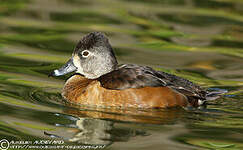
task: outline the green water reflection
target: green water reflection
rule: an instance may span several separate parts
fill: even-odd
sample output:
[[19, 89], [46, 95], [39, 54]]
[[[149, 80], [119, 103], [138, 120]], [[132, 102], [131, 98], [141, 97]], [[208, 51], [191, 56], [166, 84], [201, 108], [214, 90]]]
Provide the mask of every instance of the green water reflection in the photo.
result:
[[[49, 139], [53, 136], [58, 139], [63, 138], [66, 145], [94, 144], [107, 145], [106, 149], [216, 149], [225, 149], [234, 150], [243, 149], [243, 66], [243, 1], [237, 0], [127, 0], [0, 0], [0, 129], [0, 139], [17, 140], [33, 140]], [[92, 108], [79, 107], [68, 104], [62, 99], [60, 92], [65, 80], [70, 75], [60, 78], [48, 78], [47, 76], [50, 71], [66, 62], [79, 39], [86, 33], [92, 31], [101, 31], [106, 33], [114, 49], [120, 63], [134, 63], [149, 66], [184, 77], [205, 87], [227, 89], [229, 93], [218, 100], [210, 103], [205, 110], [183, 110], [178, 108], [165, 110], [136, 110], [130, 109], [126, 110], [106, 109], [93, 110]]]

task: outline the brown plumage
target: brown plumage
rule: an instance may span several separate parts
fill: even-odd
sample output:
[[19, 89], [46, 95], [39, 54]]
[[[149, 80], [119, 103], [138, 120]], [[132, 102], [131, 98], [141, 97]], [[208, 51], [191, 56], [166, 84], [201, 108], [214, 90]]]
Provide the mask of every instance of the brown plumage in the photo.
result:
[[100, 81], [96, 80], [90, 80], [80, 75], [75, 75], [69, 78], [64, 87], [62, 95], [65, 99], [78, 104], [94, 106], [107, 107], [113, 106], [116, 107], [127, 107], [150, 108], [161, 108], [177, 106], [182, 106], [184, 107], [188, 105], [188, 102], [186, 97], [178, 92], [166, 86], [162, 87], [152, 87], [132, 88], [128, 88], [120, 90], [107, 89], [101, 86]]
[[77, 45], [71, 58], [62, 68], [55, 70], [50, 74], [53, 76], [59, 76], [75, 71], [77, 74], [68, 79], [63, 89], [62, 95], [66, 99], [71, 102], [83, 105], [87, 105], [104, 107], [108, 107], [112, 106], [117, 107], [161, 108], [180, 106], [184, 107], [189, 106], [197, 107], [205, 101], [210, 94], [210, 99], [218, 98], [205, 90], [202, 89], [197, 85], [183, 78], [174, 75], [159, 71], [156, 71], [149, 67], [132, 64], [125, 64], [118, 67], [116, 58], [107, 38], [101, 32], [93, 32], [83, 37]]

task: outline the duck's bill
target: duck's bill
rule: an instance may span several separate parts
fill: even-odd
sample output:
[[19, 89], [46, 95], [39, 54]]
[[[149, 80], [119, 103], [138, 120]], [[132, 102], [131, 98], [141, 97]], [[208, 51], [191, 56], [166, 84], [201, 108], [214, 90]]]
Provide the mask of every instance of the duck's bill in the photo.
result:
[[57, 69], [50, 73], [48, 76], [60, 76], [73, 72], [77, 70], [77, 68], [75, 67], [73, 63], [73, 59], [71, 58], [68, 62], [59, 69]]

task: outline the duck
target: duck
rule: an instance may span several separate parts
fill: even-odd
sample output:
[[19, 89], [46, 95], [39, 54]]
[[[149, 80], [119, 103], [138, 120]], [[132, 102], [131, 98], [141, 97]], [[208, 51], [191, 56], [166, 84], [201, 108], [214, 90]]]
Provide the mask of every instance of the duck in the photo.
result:
[[161, 71], [157, 71], [150, 67], [133, 64], [123, 64], [119, 65], [112, 47], [106, 35], [100, 32], [92, 32], [83, 36], [74, 49], [71, 58], [61, 68], [53, 70], [48, 76], [61, 76], [69, 73], [74, 72], [67, 80], [64, 86], [61, 94], [64, 99], [71, 103], [81, 105], [99, 107], [138, 108], [150, 108], [191, 107], [196, 108], [206, 103], [206, 101], [218, 98], [217, 94], [212, 93], [202, 88], [198, 85], [184, 78]]

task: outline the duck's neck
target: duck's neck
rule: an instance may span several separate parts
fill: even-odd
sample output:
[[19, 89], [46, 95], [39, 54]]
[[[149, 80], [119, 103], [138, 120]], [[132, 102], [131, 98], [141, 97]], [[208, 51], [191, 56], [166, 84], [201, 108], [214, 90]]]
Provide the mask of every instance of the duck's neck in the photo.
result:
[[111, 72], [117, 69], [118, 64], [116, 60], [115, 59], [115, 63], [114, 61], [112, 62], [106, 62], [108, 61], [101, 63], [104, 65], [100, 65], [99, 68], [98, 68], [94, 70], [91, 71], [93, 72], [86, 72], [88, 73], [84, 72], [80, 74], [82, 74], [88, 79], [97, 79], [102, 76]]
[[90, 79], [98, 79], [100, 77], [113, 71], [118, 67], [115, 66], [111, 68], [105, 68], [105, 70], [101, 70], [101, 69], [94, 72], [94, 74], [90, 74], [86, 75], [84, 73], [85, 78]]

